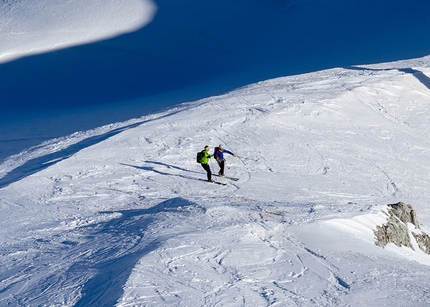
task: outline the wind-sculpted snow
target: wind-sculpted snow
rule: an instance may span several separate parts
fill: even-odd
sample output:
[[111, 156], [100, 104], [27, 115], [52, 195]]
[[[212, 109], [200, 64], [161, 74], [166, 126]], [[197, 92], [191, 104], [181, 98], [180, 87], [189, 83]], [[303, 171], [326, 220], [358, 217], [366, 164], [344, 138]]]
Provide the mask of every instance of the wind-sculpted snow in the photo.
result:
[[[429, 168], [430, 94], [425, 80], [430, 74], [427, 57], [417, 60], [343, 69], [335, 69], [265, 81], [218, 96], [183, 104], [174, 109], [49, 140], [4, 161], [0, 166], [0, 262], [0, 305], [19, 306], [219, 306], [223, 305], [244, 306], [427, 306], [430, 302], [428, 283], [430, 259], [423, 252], [387, 244], [383, 250], [375, 244], [374, 228], [383, 223], [381, 210], [386, 204], [403, 201], [414, 206], [423, 231], [429, 233], [430, 212], [428, 208]], [[226, 175], [239, 178], [238, 182], [216, 176], [225, 186], [205, 182], [206, 173], [195, 161], [195, 156], [206, 144], [212, 148], [221, 143], [238, 157], [227, 156]], [[212, 158], [210, 163], [213, 173], [217, 173], [218, 167]]]

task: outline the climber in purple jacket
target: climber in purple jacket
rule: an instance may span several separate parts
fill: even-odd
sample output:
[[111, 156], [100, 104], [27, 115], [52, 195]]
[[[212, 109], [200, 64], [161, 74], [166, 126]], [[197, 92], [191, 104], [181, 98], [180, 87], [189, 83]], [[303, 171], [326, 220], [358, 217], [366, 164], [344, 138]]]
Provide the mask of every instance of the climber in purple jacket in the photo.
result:
[[227, 153], [235, 157], [237, 155], [228, 150], [224, 149], [223, 145], [219, 145], [219, 146], [214, 148], [214, 156], [217, 161], [220, 168], [219, 172], [218, 173], [219, 176], [224, 176], [224, 170], [225, 164], [224, 153]]

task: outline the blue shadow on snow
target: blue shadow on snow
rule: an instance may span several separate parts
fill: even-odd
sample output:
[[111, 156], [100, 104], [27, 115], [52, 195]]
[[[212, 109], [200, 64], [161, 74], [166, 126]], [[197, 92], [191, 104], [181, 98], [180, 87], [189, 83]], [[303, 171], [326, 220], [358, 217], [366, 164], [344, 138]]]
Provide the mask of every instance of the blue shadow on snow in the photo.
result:
[[[160, 203], [152, 208], [118, 211], [121, 215], [120, 217], [95, 226], [87, 226], [91, 230], [87, 233], [94, 238], [88, 243], [92, 246], [101, 246], [99, 251], [88, 259], [84, 259], [70, 268], [67, 274], [72, 276], [76, 273], [86, 272], [91, 269], [95, 269], [97, 273], [94, 277], [87, 281], [82, 291], [82, 297], [73, 307], [102, 306], [115, 306], [123, 294], [123, 288], [131, 274], [132, 270], [140, 259], [145, 255], [159, 247], [163, 243], [159, 239], [149, 242], [141, 242], [145, 236], [145, 232], [151, 224], [158, 220], [156, 215], [160, 213], [164, 214], [168, 212], [180, 214], [191, 214], [190, 210], [181, 209], [185, 207], [195, 208], [197, 213], [205, 213], [206, 209], [198, 205], [185, 199], [179, 198], [173, 198]], [[131, 246], [127, 247], [128, 249], [119, 253], [124, 255], [119, 257], [115, 256], [124, 245], [128, 245], [130, 238], [134, 238], [138, 235], [139, 239]], [[101, 213], [114, 213], [114, 211]], [[95, 245], [93, 240], [98, 242]], [[78, 248], [82, 249], [82, 245]]]
[[0, 65], [1, 111], [16, 110], [33, 110], [95, 105], [149, 96], [210, 82], [200, 93], [185, 93], [183, 97], [176, 97], [171, 103], [221, 93], [246, 84], [270, 78], [336, 67], [395, 60], [422, 56], [430, 54], [430, 18], [430, 2], [422, 0], [379, 2], [371, 0], [334, 0], [327, 3], [319, 1], [261, 0], [175, 1], [155, 0], [158, 10], [153, 22], [138, 31], [107, 40], [39, 55], [31, 56]]
[[[284, 0], [226, 0], [208, 1], [186, 0], [180, 1], [154, 0], [159, 9], [152, 22], [136, 32], [98, 42], [39, 55], [30, 56], [0, 65], [0, 118], [0, 122], [27, 120], [19, 114], [38, 112], [39, 118], [54, 110], [69, 114], [72, 107], [82, 110], [69, 118], [66, 124], [49, 121], [32, 124], [28, 138], [20, 138], [19, 132], [6, 142], [0, 137], [2, 147], [14, 147], [6, 153], [18, 152], [32, 144], [31, 136], [37, 134], [44, 138], [51, 138], [117, 121], [121, 121], [180, 103], [222, 93], [247, 84], [276, 77], [291, 75], [336, 67], [347, 67], [352, 65], [376, 63], [424, 56], [430, 54], [430, 2], [426, 0], [394, 0], [390, 1], [358, 0], [306, 1]], [[106, 106], [112, 103], [118, 103], [114, 108], [102, 116], [96, 112], [97, 106]], [[133, 105], [125, 103], [128, 99], [139, 99]], [[97, 115], [83, 118], [82, 114], [91, 112]], [[6, 123], [0, 129], [7, 132], [10, 125]]]
[[90, 137], [68, 147], [58, 151], [35, 158], [30, 160], [6, 174], [4, 177], [0, 178], [0, 189], [1, 189], [11, 184], [35, 173], [45, 169], [63, 160], [68, 158], [74, 154], [87, 147], [94, 145], [107, 139], [125, 130], [141, 125], [143, 123], [137, 123], [128, 126], [119, 128], [100, 135]]

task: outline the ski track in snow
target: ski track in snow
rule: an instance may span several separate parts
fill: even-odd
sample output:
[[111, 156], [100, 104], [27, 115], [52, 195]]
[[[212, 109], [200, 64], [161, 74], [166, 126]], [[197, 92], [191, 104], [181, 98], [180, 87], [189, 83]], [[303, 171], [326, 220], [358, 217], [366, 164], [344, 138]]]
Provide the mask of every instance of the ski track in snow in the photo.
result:
[[[1, 233], [0, 305], [17, 306], [372, 306], [428, 306], [430, 299], [427, 283], [430, 267], [407, 259], [398, 253], [382, 249], [358, 236], [331, 229], [322, 222], [369, 213], [379, 206], [401, 200], [410, 203], [416, 208], [423, 229], [429, 229], [430, 211], [426, 208], [428, 196], [429, 111], [430, 93], [428, 87], [410, 73], [398, 70], [392, 62], [391, 67], [377, 66], [349, 69], [336, 69], [265, 81], [219, 96], [181, 105], [174, 109], [122, 123], [117, 123], [46, 142], [8, 159], [0, 167], [0, 193], [2, 216], [0, 220]], [[204, 170], [194, 161], [196, 152], [208, 143], [212, 148], [220, 143], [237, 154], [237, 158], [227, 155], [227, 174], [240, 179], [236, 182], [217, 177], [227, 186], [209, 185], [201, 180], [205, 178]], [[426, 65], [417, 69], [428, 75], [430, 71]], [[216, 174], [217, 165], [212, 159], [211, 168]]]

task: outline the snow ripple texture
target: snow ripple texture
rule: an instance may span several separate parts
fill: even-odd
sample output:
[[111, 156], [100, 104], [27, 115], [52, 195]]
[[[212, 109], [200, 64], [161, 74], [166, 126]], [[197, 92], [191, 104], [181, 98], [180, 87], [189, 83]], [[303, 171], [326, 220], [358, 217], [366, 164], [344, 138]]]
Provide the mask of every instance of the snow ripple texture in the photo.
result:
[[[381, 206], [401, 200], [414, 206], [424, 232], [430, 228], [428, 161], [430, 121], [430, 94], [426, 76], [430, 75], [427, 58], [414, 62], [401, 62], [349, 69], [341, 68], [265, 81], [223, 95], [185, 104], [159, 113], [44, 142], [4, 161], [0, 166], [1, 233], [0, 256], [0, 305], [7, 306], [361, 306], [426, 306], [430, 303], [428, 255], [391, 246], [381, 249], [374, 244], [372, 227], [376, 226]], [[226, 174], [240, 179], [236, 181], [220, 178], [226, 186], [205, 183], [205, 172], [195, 161], [195, 153], [207, 145], [213, 147], [221, 143], [237, 154], [237, 158], [227, 156]], [[216, 173], [218, 165], [212, 161], [211, 168]]]

